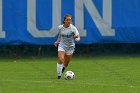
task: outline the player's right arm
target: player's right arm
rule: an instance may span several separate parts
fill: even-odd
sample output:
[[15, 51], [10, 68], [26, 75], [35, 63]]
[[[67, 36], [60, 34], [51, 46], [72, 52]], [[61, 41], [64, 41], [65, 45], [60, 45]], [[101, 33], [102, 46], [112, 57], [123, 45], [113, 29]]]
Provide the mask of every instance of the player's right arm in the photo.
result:
[[58, 37], [56, 41], [54, 43], [55, 47], [57, 47], [59, 42], [60, 42], [61, 38], [61, 34], [59, 34], [61, 33], [61, 29], [63, 26], [64, 25], [59, 25], [57, 30], [59, 33], [58, 33]]
[[59, 42], [60, 42], [61, 36], [59, 33], [57, 40], [54, 42], [55, 47], [57, 47]]

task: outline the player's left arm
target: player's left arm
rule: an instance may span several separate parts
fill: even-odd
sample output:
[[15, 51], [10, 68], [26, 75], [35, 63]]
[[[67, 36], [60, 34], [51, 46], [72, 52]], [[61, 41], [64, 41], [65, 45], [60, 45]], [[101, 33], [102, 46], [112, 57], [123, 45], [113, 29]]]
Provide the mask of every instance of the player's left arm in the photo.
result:
[[75, 26], [73, 30], [74, 30], [75, 37], [75, 41], [79, 42], [80, 40], [80, 35], [76, 27]]

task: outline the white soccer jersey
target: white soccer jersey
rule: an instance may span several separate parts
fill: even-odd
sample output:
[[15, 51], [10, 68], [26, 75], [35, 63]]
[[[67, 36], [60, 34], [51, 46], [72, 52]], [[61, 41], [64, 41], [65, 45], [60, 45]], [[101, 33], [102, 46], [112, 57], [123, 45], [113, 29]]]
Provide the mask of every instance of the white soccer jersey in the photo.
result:
[[61, 34], [61, 39], [59, 45], [62, 47], [70, 47], [74, 46], [75, 48], [74, 37], [75, 36], [79, 35], [79, 33], [77, 29], [74, 25], [70, 24], [71, 25], [67, 28], [63, 27], [63, 25], [58, 26], [59, 32], [60, 36]]

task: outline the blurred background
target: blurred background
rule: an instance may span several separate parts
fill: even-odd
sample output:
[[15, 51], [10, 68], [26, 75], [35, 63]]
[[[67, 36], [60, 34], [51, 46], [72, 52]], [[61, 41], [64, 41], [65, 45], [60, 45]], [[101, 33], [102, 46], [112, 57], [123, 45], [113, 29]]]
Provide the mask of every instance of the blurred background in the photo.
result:
[[135, 55], [139, 56], [140, 52], [140, 23], [139, 18], [140, 14], [139, 9], [140, 0], [0, 0], [0, 57], [14, 57], [19, 58], [27, 56], [34, 56], [53, 57], [57, 57], [57, 48], [53, 44], [57, 38], [58, 33], [57, 28], [58, 25], [62, 24], [63, 20], [63, 16], [66, 14], [71, 14], [73, 23], [78, 29], [81, 36], [81, 41], [78, 43], [76, 43], [76, 47], [74, 55], [79, 56], [117, 56], [126, 55], [128, 56]]

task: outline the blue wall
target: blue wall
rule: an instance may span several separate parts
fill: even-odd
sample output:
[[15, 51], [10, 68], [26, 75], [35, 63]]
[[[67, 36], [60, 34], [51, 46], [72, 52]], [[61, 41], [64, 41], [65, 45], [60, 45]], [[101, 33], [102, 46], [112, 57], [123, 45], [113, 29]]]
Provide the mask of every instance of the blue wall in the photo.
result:
[[[73, 19], [73, 23], [78, 29], [81, 35], [81, 40], [78, 44], [82, 44], [105, 43], [139, 43], [140, 41], [140, 9], [139, 11], [140, 5], [140, 0], [27, 0], [0, 0], [0, 9], [1, 7], [0, 14], [0, 44], [36, 44], [45, 45], [47, 44], [52, 45], [56, 39], [57, 37], [57, 29], [56, 31], [57, 26], [61, 24], [63, 20], [63, 16], [68, 13], [72, 15]], [[81, 12], [82, 14], [78, 13]]]

